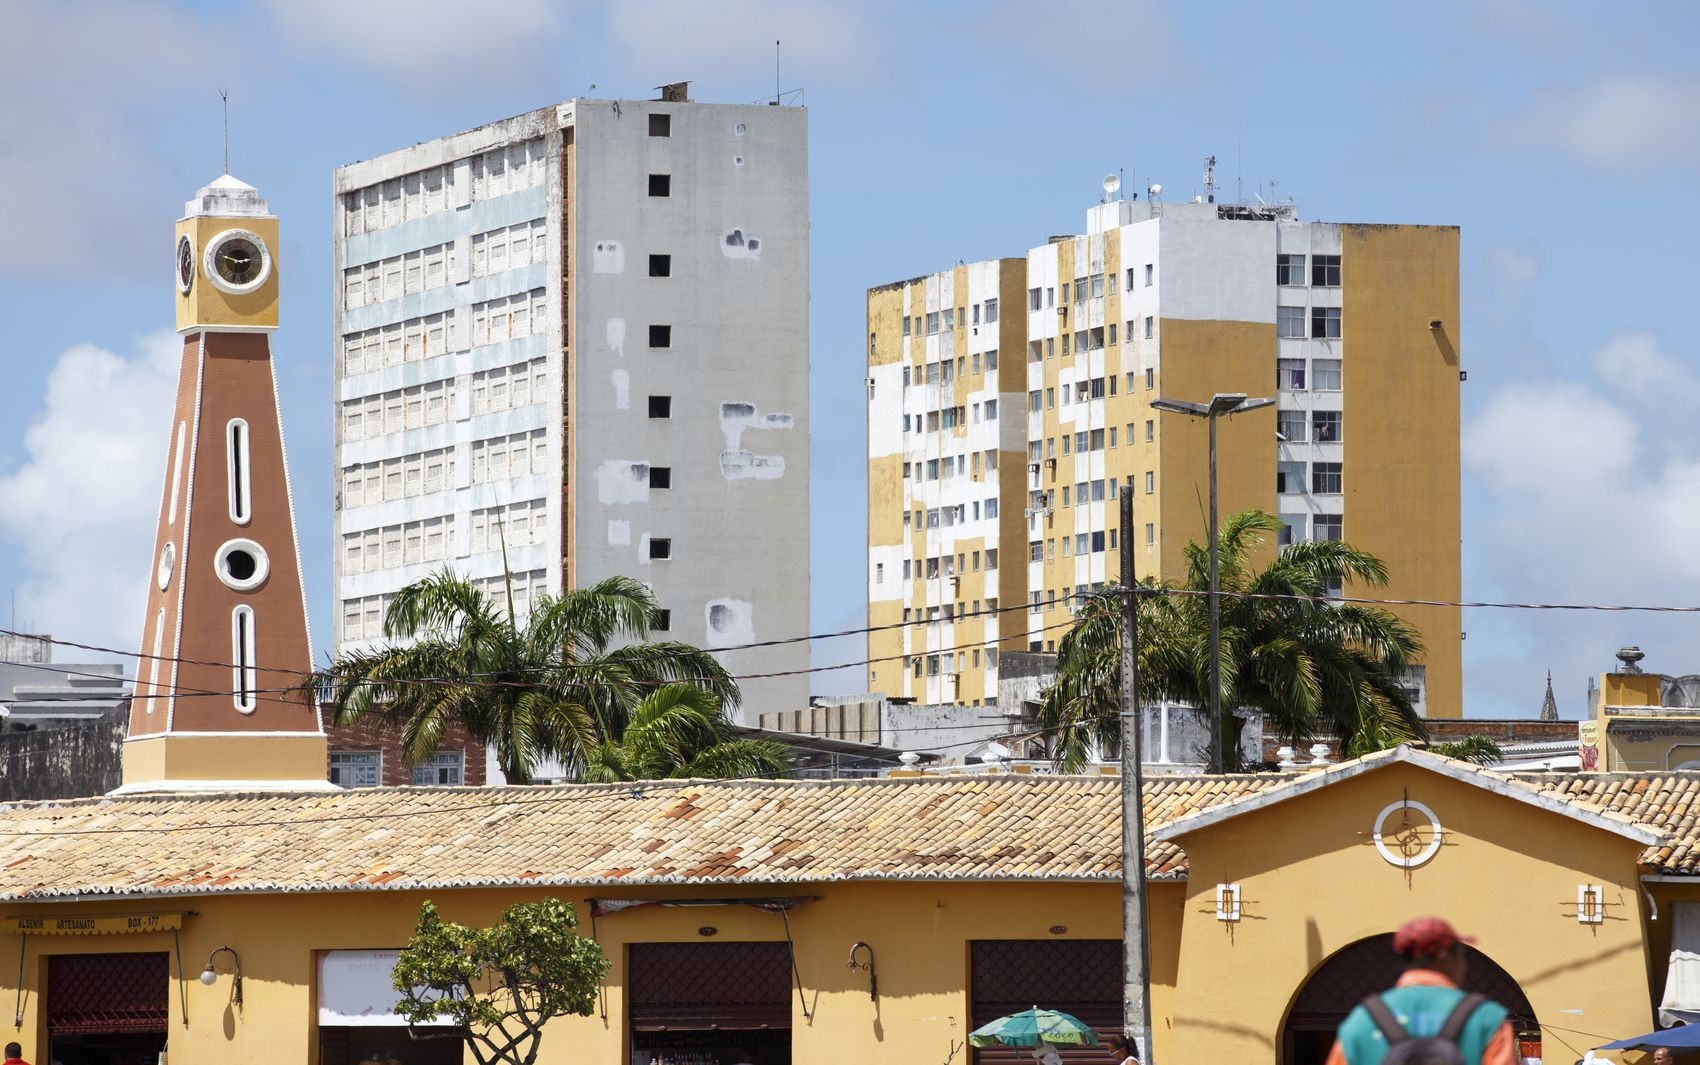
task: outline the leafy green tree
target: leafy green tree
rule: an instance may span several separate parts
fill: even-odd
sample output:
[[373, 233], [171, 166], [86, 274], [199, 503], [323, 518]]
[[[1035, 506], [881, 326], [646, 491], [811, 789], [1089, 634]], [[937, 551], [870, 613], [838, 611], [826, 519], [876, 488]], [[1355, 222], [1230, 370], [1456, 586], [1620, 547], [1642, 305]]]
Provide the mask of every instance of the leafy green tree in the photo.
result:
[[1428, 748], [1433, 753], [1483, 766], [1493, 765], [1502, 761], [1504, 757], [1503, 749], [1493, 740], [1483, 734], [1471, 734], [1459, 740], [1434, 744]]
[[787, 747], [771, 740], [739, 739], [710, 692], [683, 684], [673, 684], [655, 690], [637, 703], [619, 741], [604, 741], [585, 769], [583, 780], [593, 783], [670, 778], [719, 778], [769, 775], [786, 772], [792, 762]]
[[537, 1059], [543, 1025], [554, 1016], [591, 1014], [599, 985], [610, 965], [597, 943], [576, 933], [578, 921], [574, 907], [553, 897], [507, 907], [499, 924], [485, 930], [442, 920], [433, 902], [423, 903], [415, 932], [394, 966], [393, 985], [402, 996], [395, 1009], [411, 1025], [447, 1020], [461, 1028], [466, 1043], [479, 1065], [532, 1065]]
[[678, 641], [648, 641], [657, 607], [652, 591], [629, 577], [610, 577], [594, 585], [536, 601], [524, 622], [517, 621], [510, 587], [505, 604], [494, 603], [473, 584], [446, 569], [401, 588], [383, 618], [388, 645], [339, 656], [307, 685], [327, 694], [335, 721], [346, 724], [365, 717], [399, 729], [409, 762], [427, 759], [451, 726], [463, 726], [475, 740], [492, 747], [509, 782], [526, 783], [541, 760], [554, 757], [572, 773], [581, 773], [606, 743], [620, 740], [637, 705], [660, 685], [687, 685], [710, 699], [724, 718], [741, 698], [736, 682], [710, 653]]
[[[1282, 527], [1278, 518], [1256, 508], [1229, 516], [1219, 528], [1221, 705], [1261, 710], [1267, 729], [1298, 746], [1320, 729], [1343, 738], [1348, 755], [1355, 756], [1426, 736], [1401, 680], [1402, 671], [1422, 650], [1416, 631], [1393, 613], [1367, 604], [1318, 602], [1337, 581], [1371, 589], [1386, 585], [1386, 567], [1377, 557], [1341, 541], [1304, 541], [1285, 546], [1263, 567], [1256, 567], [1256, 549]], [[1088, 600], [1077, 623], [1059, 643], [1056, 682], [1043, 696], [1038, 721], [1053, 736], [1053, 756], [1064, 769], [1078, 769], [1094, 747], [1113, 750], [1119, 736], [1120, 590], [1116, 586]], [[1188, 572], [1183, 583], [1160, 589], [1151, 581], [1139, 599], [1139, 677], [1142, 701], [1162, 696], [1202, 707], [1209, 705], [1208, 550], [1194, 541], [1187, 548]], [[1227, 714], [1226, 735], [1218, 735], [1228, 768], [1238, 768], [1237, 722]]]

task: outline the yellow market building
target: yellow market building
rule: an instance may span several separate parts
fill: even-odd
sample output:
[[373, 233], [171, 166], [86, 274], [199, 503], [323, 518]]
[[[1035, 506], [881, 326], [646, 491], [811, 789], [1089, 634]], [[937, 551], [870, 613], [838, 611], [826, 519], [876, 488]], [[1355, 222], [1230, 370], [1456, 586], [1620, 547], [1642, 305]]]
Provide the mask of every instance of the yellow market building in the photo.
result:
[[[656, 782], [637, 785], [132, 795], [15, 805], [0, 812], [0, 993], [15, 1003], [12, 1032], [32, 1061], [121, 1062], [164, 1051], [172, 1065], [291, 1062], [461, 1062], [458, 1042], [411, 1039], [389, 1014], [388, 967], [428, 898], [452, 921], [492, 923], [508, 903], [553, 895], [571, 900], [613, 964], [594, 1013], [548, 1024], [540, 1062], [730, 1061], [747, 1049], [759, 1064], [970, 1062], [965, 1033], [995, 1015], [1036, 1004], [1068, 1009], [1107, 1029], [1120, 1024], [1119, 786], [1115, 778], [1003, 774], [975, 777], [833, 781]], [[1502, 775], [1405, 748], [1303, 774], [1160, 778], [1147, 782], [1155, 1062], [1211, 1060], [1299, 1065], [1320, 1061], [1332, 1023], [1389, 972], [1382, 938], [1412, 914], [1439, 913], [1481, 938], [1475, 972], [1514, 1011], [1529, 1056], [1570, 1063], [1601, 1042], [1652, 1029], [1670, 955], [1699, 899], [1692, 804], [1700, 782], [1693, 773]]]

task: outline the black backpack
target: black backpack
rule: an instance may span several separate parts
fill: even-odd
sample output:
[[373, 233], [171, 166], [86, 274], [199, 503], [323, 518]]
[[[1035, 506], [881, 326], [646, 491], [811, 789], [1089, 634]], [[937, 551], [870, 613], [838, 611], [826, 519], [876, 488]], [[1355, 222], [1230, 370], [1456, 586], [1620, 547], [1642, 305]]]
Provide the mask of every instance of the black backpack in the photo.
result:
[[1475, 993], [1465, 995], [1448, 1014], [1438, 1034], [1431, 1037], [1414, 1037], [1402, 1027], [1379, 993], [1362, 1001], [1363, 1007], [1387, 1040], [1388, 1050], [1381, 1065], [1467, 1065], [1459, 1044], [1464, 1027], [1477, 1009], [1487, 1001], [1485, 996]]

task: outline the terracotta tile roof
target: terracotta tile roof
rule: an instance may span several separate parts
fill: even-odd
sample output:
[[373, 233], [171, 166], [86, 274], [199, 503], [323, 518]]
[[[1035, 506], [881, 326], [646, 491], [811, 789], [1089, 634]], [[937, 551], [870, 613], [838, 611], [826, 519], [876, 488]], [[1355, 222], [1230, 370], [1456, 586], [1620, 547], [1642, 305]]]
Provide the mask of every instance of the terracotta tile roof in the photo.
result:
[[1531, 773], [1512, 776], [1512, 781], [1579, 806], [1614, 814], [1659, 831], [1665, 838], [1663, 842], [1647, 848], [1640, 860], [1648, 872], [1681, 876], [1700, 875], [1700, 771], [1651, 773]]
[[[0, 900], [42, 900], [112, 894], [191, 895], [231, 892], [386, 890], [533, 884], [588, 887], [657, 884], [803, 884], [839, 880], [1029, 880], [1112, 881], [1119, 877], [1119, 782], [1117, 778], [1006, 775], [888, 780], [680, 782], [494, 789], [394, 788], [305, 793], [141, 795], [0, 806]], [[1611, 812], [1664, 832], [1669, 844], [1649, 848], [1646, 861], [1657, 872], [1700, 873], [1700, 772], [1651, 776], [1543, 774], [1498, 779], [1583, 807]], [[1274, 775], [1148, 778], [1145, 800], [1147, 834], [1188, 815], [1257, 795], [1294, 778]], [[1147, 873], [1158, 880], [1184, 878], [1187, 859], [1176, 843], [1150, 840]]]
[[[1106, 881], [1119, 878], [1119, 781], [1113, 777], [1007, 776], [887, 780], [679, 782], [496, 789], [388, 788], [312, 793], [145, 795], [20, 804], [0, 809], [0, 899], [43, 899], [118, 893], [179, 894], [429, 888], [515, 884], [802, 883], [836, 880], [961, 879]], [[1161, 778], [1147, 781], [1147, 820], [1150, 826], [1278, 783], [1275, 775], [1219, 778]], [[1155, 844], [1149, 868], [1153, 877], [1183, 877], [1185, 857], [1173, 844]]]

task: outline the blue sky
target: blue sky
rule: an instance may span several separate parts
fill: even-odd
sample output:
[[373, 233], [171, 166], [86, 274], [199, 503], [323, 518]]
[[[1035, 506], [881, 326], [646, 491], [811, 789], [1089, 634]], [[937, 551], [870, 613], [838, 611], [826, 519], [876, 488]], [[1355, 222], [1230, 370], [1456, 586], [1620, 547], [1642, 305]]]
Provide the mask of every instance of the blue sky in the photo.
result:
[[[1688, 185], [1700, 167], [1700, 16], [1692, 5], [1649, 3], [1617, 8], [1494, 0], [1413, 8], [1374, 4], [948, 3], [745, 0], [592, 3], [298, 0], [229, 4], [12, 0], [0, 51], [0, 195], [10, 212], [0, 250], [0, 368], [0, 590], [13, 589], [18, 624], [101, 645], [136, 644], [169, 417], [171, 227], [186, 197], [220, 171], [219, 88], [232, 92], [231, 171], [261, 188], [283, 220], [284, 325], [274, 340], [315, 629], [320, 648], [329, 635], [331, 454], [330, 183], [334, 166], [576, 95], [648, 97], [652, 86], [690, 77], [696, 99], [747, 102], [773, 92], [773, 39], [783, 39], [781, 84], [806, 91], [811, 137], [814, 631], [856, 627], [863, 619], [862, 295], [868, 286], [1023, 249], [1080, 226], [1107, 170], [1189, 195], [1210, 153], [1229, 192], [1279, 186], [1309, 219], [1460, 224], [1463, 233], [1466, 599], [1700, 604], [1700, 422], [1689, 412], [1700, 383], [1700, 327], [1691, 313], [1699, 223]], [[1700, 618], [1645, 614], [1469, 611], [1465, 705], [1470, 716], [1532, 716], [1551, 667], [1562, 713], [1578, 716], [1587, 681], [1623, 642], [1640, 643], [1656, 671], [1700, 671]], [[859, 639], [817, 643], [817, 665], [862, 658]], [[858, 671], [817, 674], [816, 691], [855, 690]]]

